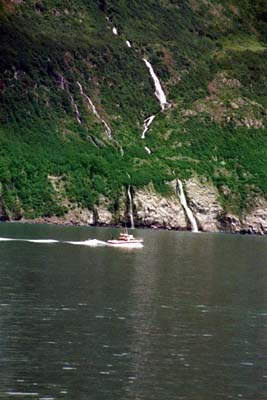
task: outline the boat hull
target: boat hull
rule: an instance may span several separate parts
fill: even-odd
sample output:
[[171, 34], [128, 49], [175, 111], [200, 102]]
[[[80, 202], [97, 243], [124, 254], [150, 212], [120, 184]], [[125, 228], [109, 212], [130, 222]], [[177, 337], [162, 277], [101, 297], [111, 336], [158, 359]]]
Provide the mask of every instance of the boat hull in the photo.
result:
[[141, 248], [143, 247], [143, 243], [142, 240], [128, 241], [110, 240], [106, 242], [108, 245], [114, 247], [131, 248]]

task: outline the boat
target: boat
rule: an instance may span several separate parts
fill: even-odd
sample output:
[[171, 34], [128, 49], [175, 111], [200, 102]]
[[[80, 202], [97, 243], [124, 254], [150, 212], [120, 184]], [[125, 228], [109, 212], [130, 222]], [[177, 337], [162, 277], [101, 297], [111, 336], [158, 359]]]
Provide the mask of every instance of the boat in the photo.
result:
[[139, 248], [143, 247], [143, 239], [139, 238], [135, 238], [134, 235], [130, 234], [129, 235], [127, 231], [125, 232], [120, 233], [118, 239], [111, 239], [107, 241], [108, 245], [116, 247], [124, 247]]

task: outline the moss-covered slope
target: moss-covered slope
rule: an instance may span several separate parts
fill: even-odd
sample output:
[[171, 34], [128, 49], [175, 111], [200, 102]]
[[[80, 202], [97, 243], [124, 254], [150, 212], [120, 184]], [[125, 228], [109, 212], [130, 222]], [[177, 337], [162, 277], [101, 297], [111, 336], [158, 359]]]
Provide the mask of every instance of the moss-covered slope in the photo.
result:
[[[121, 186], [132, 185], [141, 187], [152, 181], [156, 189], [168, 195], [165, 182], [176, 176], [185, 178], [195, 173], [209, 178], [219, 189], [224, 208], [239, 211], [250, 207], [256, 194], [267, 194], [267, 112], [267, 17], [264, 1], [240, 0], [203, 1], [189, 0], [98, 0], [16, 1], [0, 0], [0, 165], [1, 199], [10, 215], [32, 217], [64, 214], [67, 206], [64, 200], [92, 209], [102, 194], [112, 200], [115, 208]], [[163, 112], [154, 94], [154, 85], [143, 57], [149, 60], [161, 82], [171, 107]], [[144, 119], [152, 115], [157, 115], [145, 138], [141, 139]], [[107, 135], [105, 126], [93, 112], [87, 97], [93, 102], [100, 117], [111, 128], [112, 138]], [[60, 186], [57, 191], [48, 176], [60, 177]], [[112, 33], [115, 26], [119, 34]]]

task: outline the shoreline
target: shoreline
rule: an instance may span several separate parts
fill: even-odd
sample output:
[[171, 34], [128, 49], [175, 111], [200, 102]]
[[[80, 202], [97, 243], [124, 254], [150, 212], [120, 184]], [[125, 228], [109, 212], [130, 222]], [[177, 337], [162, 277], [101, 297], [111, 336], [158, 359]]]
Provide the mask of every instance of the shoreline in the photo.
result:
[[[115, 228], [122, 229], [126, 227], [131, 230], [130, 226], [125, 226], [119, 223], [117, 224], [97, 223], [93, 224], [87, 223], [80, 221], [74, 221], [70, 220], [68, 221], [64, 221], [57, 217], [53, 217], [49, 218], [44, 216], [43, 218], [29, 219], [25, 219], [0, 221], [2, 223], [8, 223], [13, 224], [15, 223], [29, 225], [51, 225], [60, 226], [85, 227], [108, 228]], [[204, 230], [206, 231], [200, 229], [198, 233], [215, 233], [236, 235], [259, 236], [267, 236], [267, 233], [254, 231], [251, 229], [247, 230], [245, 229], [233, 231], [234, 230]], [[149, 225], [140, 225], [142, 224], [136, 226], [131, 229], [151, 230], [167, 231], [182, 232], [193, 232], [189, 229], [179, 228], [175, 228], [167, 226]]]

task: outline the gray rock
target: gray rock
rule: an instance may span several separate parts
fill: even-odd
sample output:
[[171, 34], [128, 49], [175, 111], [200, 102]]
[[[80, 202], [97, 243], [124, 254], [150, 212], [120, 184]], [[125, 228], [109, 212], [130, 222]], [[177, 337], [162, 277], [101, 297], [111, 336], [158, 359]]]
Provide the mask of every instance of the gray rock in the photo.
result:
[[194, 214], [194, 215], [198, 222], [199, 228], [204, 231], [216, 232], [221, 230], [221, 226], [219, 221], [219, 217], [223, 211], [223, 209], [219, 202], [219, 194], [217, 188], [208, 181], [203, 179], [202, 182], [199, 177], [194, 177], [186, 181], [185, 187], [189, 204], [189, 205]]
[[151, 185], [143, 190], [138, 190], [135, 192], [134, 201], [136, 209], [136, 226], [149, 226], [165, 228], [170, 229], [187, 229], [187, 221], [186, 221], [183, 209], [178, 198], [175, 194], [170, 197], [164, 197], [154, 191], [153, 187]]
[[104, 196], [100, 196], [99, 204], [95, 209], [95, 222], [96, 224], [105, 225], [111, 225], [114, 221], [111, 211], [109, 211], [110, 203]]
[[251, 229], [253, 233], [262, 234], [262, 233], [267, 234], [267, 201], [263, 198], [257, 198], [255, 202], [256, 206], [251, 212], [242, 219], [242, 228], [245, 229]]

